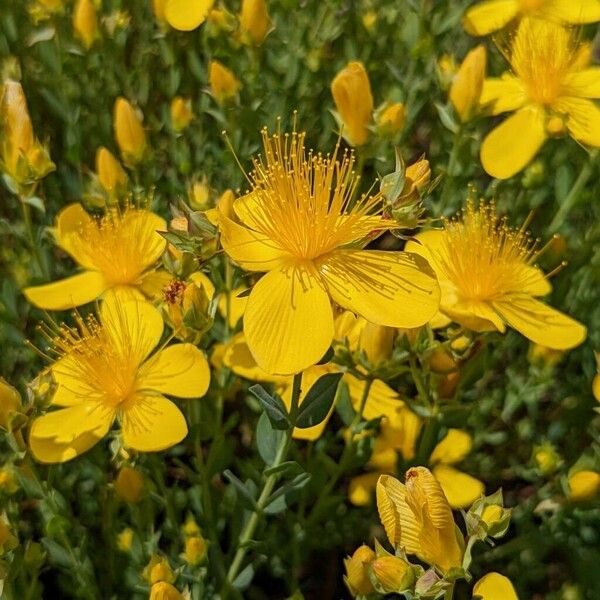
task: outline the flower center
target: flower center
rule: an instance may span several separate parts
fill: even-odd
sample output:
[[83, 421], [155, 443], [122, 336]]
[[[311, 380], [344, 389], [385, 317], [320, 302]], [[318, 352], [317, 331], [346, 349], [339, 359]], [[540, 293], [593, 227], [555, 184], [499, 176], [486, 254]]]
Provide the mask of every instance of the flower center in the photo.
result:
[[392, 226], [381, 216], [382, 206], [382, 194], [364, 195], [356, 198], [357, 189], [360, 179], [354, 172], [354, 155], [345, 152], [338, 160], [339, 145], [335, 149], [333, 155], [325, 156], [304, 151], [304, 133], [269, 135], [265, 128], [263, 132], [264, 156], [254, 160], [254, 170], [251, 175], [250, 225], [267, 236], [277, 245], [301, 260], [311, 260], [328, 253], [338, 247], [364, 239], [374, 230]]

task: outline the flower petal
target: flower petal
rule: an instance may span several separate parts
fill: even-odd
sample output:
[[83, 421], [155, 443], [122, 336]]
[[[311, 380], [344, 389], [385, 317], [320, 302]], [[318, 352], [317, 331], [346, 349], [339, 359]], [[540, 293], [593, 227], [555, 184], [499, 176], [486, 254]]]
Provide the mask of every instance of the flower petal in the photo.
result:
[[559, 20], [571, 24], [577, 24], [590, 23], [600, 21], [600, 0], [549, 0], [542, 5], [540, 13], [540, 18], [546, 18], [550, 20]]
[[239, 332], [225, 346], [223, 357], [223, 363], [237, 375], [245, 378], [251, 381], [261, 381], [279, 383], [288, 383], [288, 377], [274, 376], [267, 373], [258, 366], [248, 347], [243, 333]]
[[122, 294], [109, 294], [102, 304], [100, 311], [101, 321], [106, 330], [112, 337], [117, 348], [126, 349], [132, 353], [126, 358], [136, 361], [139, 366], [157, 345], [163, 333], [163, 320], [158, 310], [147, 302], [124, 299]]
[[557, 109], [568, 114], [567, 125], [569, 131], [573, 138], [582, 143], [594, 147], [600, 147], [600, 108], [591, 100], [580, 98], [562, 98], [557, 106]]
[[247, 301], [247, 296], [238, 296], [246, 291], [247, 287], [240, 287], [220, 295], [218, 303], [219, 311], [224, 318], [227, 318], [227, 312], [229, 312], [229, 324], [230, 328], [234, 329], [245, 312]]
[[98, 271], [84, 271], [84, 272], [58, 281], [43, 285], [25, 288], [23, 292], [27, 300], [39, 308], [50, 310], [63, 310], [87, 304], [100, 296], [107, 289], [108, 285], [103, 276]]
[[56, 218], [56, 225], [54, 232], [57, 244], [72, 256], [75, 261], [86, 269], [93, 270], [95, 267], [87, 252], [81, 252], [81, 243], [73, 243], [74, 239], [81, 238], [84, 228], [89, 226], [93, 220], [91, 216], [87, 213], [81, 204], [77, 203], [73, 203], [62, 209], [58, 214]]
[[479, 102], [482, 107], [488, 110], [490, 114], [495, 115], [519, 109], [523, 106], [527, 98], [526, 93], [520, 80], [516, 77], [505, 73], [501, 78], [492, 78], [484, 80], [482, 91]]
[[442, 305], [442, 310], [456, 322], [473, 331], [481, 332], [494, 331], [505, 332], [505, 326], [502, 319], [488, 303], [476, 301], [462, 300], [464, 301], [456, 301], [450, 305]]
[[233, 261], [240, 265], [243, 269], [251, 271], [269, 271], [281, 267], [289, 256], [286, 252], [277, 246], [266, 236], [238, 224], [221, 214], [219, 218], [219, 228], [221, 236], [221, 243], [225, 251]]
[[348, 498], [351, 503], [356, 506], [368, 506], [371, 504], [380, 474], [378, 473], [366, 473], [353, 478], [350, 481], [348, 489]]
[[563, 87], [565, 95], [583, 98], [600, 98], [600, 67], [592, 67], [582, 70], [573, 72], [567, 75], [563, 83]]
[[529, 265], [523, 265], [521, 268], [523, 272], [521, 277], [523, 283], [521, 291], [526, 295], [539, 296], [545, 296], [551, 293], [552, 287], [549, 281], [541, 270], [537, 267]]
[[512, 296], [493, 302], [494, 308], [509, 325], [534, 342], [555, 350], [566, 350], [577, 346], [585, 340], [587, 331], [584, 325], [536, 299], [525, 296]]
[[501, 179], [509, 178], [525, 167], [537, 153], [547, 138], [545, 126], [545, 114], [542, 108], [530, 105], [521, 109], [498, 126], [484, 139], [481, 148], [481, 159], [484, 169], [492, 176]]
[[174, 28], [180, 31], [191, 31], [195, 29], [204, 22], [209, 12], [213, 5], [214, 0], [168, 0], [165, 6], [165, 17], [168, 23]]
[[136, 394], [122, 411], [122, 427], [124, 444], [128, 447], [143, 452], [153, 452], [160, 451], [175, 445], [185, 438], [188, 430], [184, 416], [175, 404], [162, 396], [140, 394]]
[[391, 252], [371, 250], [336, 250], [319, 267], [332, 298], [337, 304], [358, 314], [374, 324], [406, 328], [422, 326], [438, 311], [440, 292], [436, 277], [428, 262], [420, 256], [404, 252]]
[[514, 18], [516, 17], [519, 11], [519, 4], [518, 0], [488, 0], [479, 3], [467, 10], [463, 18], [463, 26], [469, 34], [479, 36], [487, 35], [502, 28]]
[[485, 487], [483, 483], [470, 475], [463, 473], [448, 465], [439, 464], [432, 468], [432, 473], [440, 485], [448, 502], [453, 509], [460, 509], [467, 508], [485, 492]]
[[280, 269], [272, 271], [263, 276], [254, 287], [249, 297], [244, 318], [244, 331], [247, 343], [259, 367], [271, 374], [293, 374], [313, 365], [320, 360], [327, 350], [333, 339], [333, 316], [330, 300], [311, 262], [288, 265]]
[[[403, 404], [398, 394], [385, 383], [381, 380], [375, 379], [370, 387], [369, 394], [363, 413], [364, 419], [371, 420], [380, 417], [393, 415]], [[366, 382], [357, 378], [349, 373], [344, 373], [343, 380], [347, 385], [350, 398], [354, 409], [358, 411]]]
[[205, 395], [210, 382], [210, 369], [205, 356], [197, 347], [188, 343], [179, 343], [168, 347], [158, 352], [145, 362], [139, 370], [137, 388], [142, 393], [149, 390], [156, 391], [181, 398], [199, 398]]
[[518, 597], [512, 584], [508, 578], [496, 572], [490, 572], [477, 581], [473, 589], [473, 597], [477, 596], [482, 600], [518, 600]]
[[166, 239], [157, 232], [160, 231], [166, 231], [167, 227], [165, 220], [149, 210], [130, 210], [125, 213], [121, 227], [130, 235], [137, 240], [144, 250], [142, 268], [144, 270], [154, 265], [161, 257], [166, 247], [167, 243]]
[[139, 284], [139, 289], [145, 297], [152, 299], [159, 299], [163, 297], [165, 287], [173, 280], [173, 276], [166, 271], [150, 271], [141, 277], [141, 281]]
[[472, 437], [467, 433], [459, 429], [450, 428], [446, 436], [435, 446], [430, 458], [430, 464], [440, 463], [448, 465], [457, 463], [463, 460], [469, 453], [472, 447]]

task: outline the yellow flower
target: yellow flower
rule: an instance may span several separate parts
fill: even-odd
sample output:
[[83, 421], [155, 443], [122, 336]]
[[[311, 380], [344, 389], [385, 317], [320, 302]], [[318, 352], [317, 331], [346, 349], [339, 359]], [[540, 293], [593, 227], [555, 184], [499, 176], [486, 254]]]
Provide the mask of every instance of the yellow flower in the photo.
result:
[[124, 159], [128, 163], [134, 164], [141, 161], [146, 151], [146, 136], [140, 118], [138, 114], [131, 104], [124, 97], [118, 97], [114, 106], [114, 112], [113, 123], [115, 138]]
[[241, 10], [239, 15], [241, 38], [244, 43], [252, 44], [256, 46], [260, 46], [268, 34], [271, 24], [265, 0], [242, 0]]
[[538, 468], [543, 475], [547, 476], [555, 472], [561, 463], [561, 458], [552, 444], [546, 442], [534, 448], [533, 455], [536, 464]]
[[75, 6], [73, 14], [73, 26], [76, 37], [78, 37], [86, 49], [90, 48], [94, 42], [99, 36], [98, 20], [96, 10], [92, 0], [78, 0]]
[[487, 574], [479, 580], [478, 580], [473, 589], [473, 597], [477, 597], [481, 600], [518, 600], [518, 597], [511, 582], [507, 577], [495, 572], [492, 572]]
[[400, 592], [409, 588], [414, 581], [413, 572], [410, 565], [404, 560], [395, 556], [382, 556], [375, 559], [370, 566], [384, 593]]
[[196, 566], [202, 563], [206, 556], [207, 551], [206, 542], [202, 536], [193, 536], [187, 538], [185, 541], [185, 548], [183, 556], [184, 560], [191, 566]]
[[366, 322], [360, 336], [359, 347], [365, 354], [372, 366], [376, 366], [390, 358], [393, 350], [395, 337], [397, 333], [396, 329]]
[[481, 146], [481, 162], [490, 175], [502, 179], [508, 178], [520, 171], [532, 160], [549, 136], [566, 130], [577, 141], [587, 146], [600, 147], [600, 109], [592, 99], [600, 97], [600, 68], [582, 65], [574, 33], [555, 23], [524, 18], [520, 24], [508, 53], [508, 57], [514, 74], [505, 73], [502, 77], [484, 81], [480, 102], [493, 115], [516, 111], [486, 137]]
[[332, 82], [331, 89], [334, 100], [344, 126], [342, 133], [349, 143], [354, 146], [359, 146], [364, 144], [368, 141], [369, 133], [368, 127], [373, 109], [373, 99], [370, 84], [367, 73], [362, 63], [357, 61], [348, 63], [336, 76]]
[[119, 472], [115, 482], [115, 490], [120, 499], [128, 503], [135, 504], [141, 499], [144, 488], [144, 480], [141, 474], [133, 468], [125, 466]]
[[208, 14], [212, 8], [215, 0], [167, 0], [164, 9], [165, 18], [169, 24], [174, 28], [181, 31], [192, 31], [201, 25], [206, 19]]
[[0, 168], [6, 172], [17, 184], [25, 185], [43, 177], [55, 168], [48, 155], [46, 150], [35, 137], [27, 105], [27, 101], [21, 83], [9, 79], [3, 82], [0, 92], [0, 120], [2, 124], [3, 135], [0, 139]]
[[171, 120], [173, 128], [176, 132], [180, 132], [188, 126], [194, 117], [194, 114], [191, 108], [191, 100], [177, 96], [172, 101], [170, 107]]
[[164, 581], [153, 584], [151, 590], [149, 600], [185, 600], [185, 597], [171, 584]]
[[215, 60], [211, 60], [209, 67], [209, 82], [212, 94], [218, 103], [223, 104], [228, 100], [236, 96], [241, 87], [241, 83], [231, 71], [219, 62]]
[[375, 591], [368, 574], [368, 564], [375, 560], [376, 556], [374, 551], [365, 544], [356, 549], [352, 556], [345, 559], [344, 564], [346, 572], [344, 579], [347, 586], [352, 596], [365, 595]]
[[408, 554], [415, 555], [421, 560], [445, 573], [452, 568], [461, 568], [464, 550], [464, 540], [453, 518], [452, 511], [440, 486], [428, 469], [421, 467], [413, 467], [406, 472], [406, 486], [389, 475], [382, 475], [377, 484], [377, 504], [380, 518], [390, 542], [395, 549], [402, 549]]
[[468, 53], [457, 72], [452, 81], [449, 94], [449, 98], [461, 121], [466, 122], [473, 117], [478, 107], [485, 77], [486, 71], [487, 53], [484, 45], [479, 45]]
[[590, 23], [600, 20], [600, 0], [484, 0], [469, 8], [466, 12], [463, 19], [463, 25], [468, 34], [480, 36], [487, 35], [504, 27], [514, 19], [521, 17], [533, 17], [550, 21], [574, 24]]
[[152, 0], [152, 5], [153, 11], [155, 18], [158, 22], [158, 23], [162, 24], [166, 22], [166, 18], [165, 11], [168, 0]]
[[152, 270], [165, 249], [166, 241], [156, 231], [167, 229], [164, 220], [150, 211], [130, 207], [123, 210], [111, 209], [101, 218], [94, 218], [87, 213], [80, 204], [70, 204], [57, 215], [55, 234], [57, 244], [70, 255], [83, 268], [83, 272], [49, 284], [26, 288], [24, 294], [30, 302], [39, 307], [50, 310], [61, 310], [82, 305], [92, 301], [112, 289], [124, 289], [141, 297], [141, 293], [153, 296], [159, 275]]
[[100, 147], [97, 152], [95, 161], [96, 165], [96, 171], [99, 181], [102, 186], [111, 197], [117, 197], [127, 187], [127, 175], [117, 160], [109, 150], [104, 147]]
[[381, 111], [377, 118], [377, 123], [379, 134], [388, 137], [392, 137], [398, 134], [404, 126], [406, 115], [404, 104], [399, 102], [388, 105], [383, 111]]
[[167, 557], [157, 554], [152, 554], [149, 562], [144, 569], [142, 575], [151, 585], [153, 585], [159, 582], [163, 582], [172, 583], [175, 579], [175, 575], [172, 570]]
[[354, 198], [358, 181], [352, 171], [354, 159], [346, 155], [339, 161], [337, 150], [330, 156], [306, 154], [303, 133], [271, 136], [263, 129], [264, 159], [255, 159], [251, 193], [235, 201], [234, 209], [242, 225], [220, 214], [219, 223], [223, 248], [232, 260], [248, 271], [267, 272], [253, 288], [248, 299], [244, 321], [244, 331], [248, 345], [259, 366], [269, 373], [292, 374], [315, 364], [326, 352], [334, 336], [334, 323], [331, 300], [377, 324], [394, 327], [417, 327], [436, 313], [439, 294], [438, 284], [427, 262], [415, 254], [361, 249], [373, 231], [393, 227], [393, 223], [382, 216], [382, 196], [378, 194]]
[[131, 548], [133, 541], [133, 537], [134, 533], [131, 528], [125, 528], [118, 534], [117, 539], [117, 547], [120, 551], [124, 552], [128, 552]]
[[67, 461], [85, 452], [106, 435], [116, 418], [120, 421], [124, 446], [143, 452], [161, 451], [180, 442], [187, 434], [186, 422], [180, 410], [162, 394], [183, 398], [199, 398], [206, 393], [210, 378], [209, 366], [202, 352], [190, 344], [174, 344], [149, 355], [160, 341], [163, 331], [163, 322], [158, 310], [148, 303], [124, 299], [119, 293], [106, 298], [100, 307], [99, 318], [77, 319], [77, 328], [62, 326], [54, 338], [53, 345], [58, 358], [50, 367], [57, 386], [51, 404], [61, 408], [36, 419], [32, 424], [29, 442], [33, 454], [39, 462], [51, 463]]
[[469, 201], [460, 219], [446, 220], [443, 229], [424, 232], [416, 236], [417, 241], [408, 241], [407, 250], [420, 253], [429, 261], [437, 274], [442, 290], [440, 311], [467, 328], [477, 331], [505, 331], [508, 324], [533, 342], [561, 350], [572, 348], [582, 343], [586, 336], [586, 328], [581, 324], [537, 299], [550, 293], [552, 287], [541, 270], [533, 265], [538, 255], [526, 231], [510, 229], [504, 220], [498, 218], [493, 204], [480, 203], [478, 209]]
[[576, 502], [588, 501], [594, 499], [600, 490], [600, 474], [594, 471], [588, 470], [582, 470], [570, 475], [568, 482], [569, 490], [569, 499]]
[[12, 415], [18, 412], [21, 406], [21, 399], [17, 390], [0, 377], [0, 427], [6, 430], [10, 430]]

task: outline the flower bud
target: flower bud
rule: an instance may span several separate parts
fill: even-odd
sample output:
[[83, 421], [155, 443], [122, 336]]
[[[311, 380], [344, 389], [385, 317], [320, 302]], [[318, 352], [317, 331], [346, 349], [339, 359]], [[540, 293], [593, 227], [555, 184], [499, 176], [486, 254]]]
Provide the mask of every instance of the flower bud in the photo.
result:
[[445, 374], [455, 372], [458, 368], [458, 364], [450, 352], [442, 348], [438, 348], [433, 351], [429, 357], [429, 365], [432, 371]]
[[194, 536], [186, 539], [185, 544], [185, 548], [183, 556], [184, 560], [191, 566], [196, 566], [202, 563], [206, 557], [207, 551], [207, 547], [206, 542], [202, 536]]
[[158, 555], [152, 555], [150, 561], [144, 570], [143, 575], [149, 582], [152, 586], [153, 585], [159, 582], [165, 582], [172, 583], [175, 578], [174, 574], [166, 558]]
[[209, 81], [211, 92], [215, 99], [219, 104], [223, 104], [227, 101], [235, 97], [241, 87], [241, 83], [232, 72], [218, 61], [212, 60], [209, 66]]
[[406, 114], [404, 104], [397, 102], [386, 107], [378, 116], [377, 120], [378, 132], [383, 137], [394, 137], [401, 131], [404, 126]]
[[408, 563], [404, 560], [395, 556], [381, 556], [371, 563], [371, 568], [384, 593], [400, 592], [406, 590], [411, 587], [414, 581], [413, 571]]
[[444, 53], [437, 62], [437, 73], [441, 88], [444, 90], [448, 89], [458, 69], [453, 56]]
[[127, 185], [127, 175], [121, 166], [118, 161], [110, 151], [104, 147], [100, 147], [96, 154], [96, 172], [100, 183], [102, 187], [112, 198], [121, 194], [125, 189]]
[[185, 600], [184, 596], [172, 585], [169, 582], [162, 581], [152, 585], [149, 600]]
[[189, 192], [189, 202], [192, 209], [199, 211], [206, 210], [209, 206], [209, 194], [210, 190], [205, 180], [193, 182]]
[[8, 523], [0, 515], [0, 556], [2, 556], [6, 553], [18, 546], [18, 540], [12, 533]]
[[588, 501], [594, 499], [600, 489], [600, 474], [594, 471], [588, 470], [583, 470], [571, 475], [568, 480], [569, 490], [569, 497], [572, 502], [579, 502]]
[[450, 89], [449, 98], [457, 113], [462, 122], [470, 120], [474, 115], [479, 103], [485, 77], [487, 57], [485, 46], [479, 45], [468, 53], [453, 80]]
[[118, 534], [117, 539], [117, 547], [120, 551], [125, 552], [129, 552], [131, 548], [133, 541], [133, 530], [130, 528], [125, 528]]
[[96, 10], [92, 0], [77, 0], [73, 14], [73, 26], [76, 37], [79, 39], [86, 49], [90, 48], [94, 42], [99, 36], [98, 20]]
[[338, 111], [344, 126], [343, 135], [352, 146], [359, 146], [365, 144], [369, 136], [368, 127], [373, 109], [373, 99], [368, 76], [362, 63], [358, 62], [351, 62], [336, 75], [331, 85], [332, 94]]
[[124, 97], [118, 97], [114, 106], [114, 118], [113, 122], [115, 138], [121, 152], [125, 161], [135, 164], [141, 161], [146, 150], [146, 137], [141, 120], [133, 106]]
[[5, 466], [0, 468], [0, 492], [3, 492], [7, 494], [13, 494], [18, 488], [13, 471], [13, 468], [9, 466]]
[[12, 416], [16, 413], [18, 413], [21, 406], [21, 399], [17, 390], [6, 382], [3, 378], [0, 378], [0, 427], [8, 431], [11, 427]]
[[534, 447], [533, 454], [536, 465], [540, 471], [545, 476], [550, 475], [556, 471], [560, 465], [561, 461], [560, 455], [556, 451], [552, 444], [547, 443]]
[[539, 344], [531, 343], [528, 352], [528, 358], [529, 362], [535, 365], [551, 368], [559, 362], [564, 354], [564, 351], [556, 350], [541, 345]]
[[494, 537], [500, 537], [504, 535], [508, 529], [510, 522], [510, 518], [512, 513], [512, 509], [507, 509], [499, 505], [493, 504], [485, 506], [481, 515], [481, 521], [487, 526], [487, 535]]
[[217, 9], [212, 9], [209, 13], [207, 19], [210, 24], [216, 32], [221, 32], [230, 33], [236, 28], [237, 22], [236, 17], [224, 8]]
[[405, 189], [408, 187], [412, 187], [419, 191], [421, 191], [425, 186], [429, 184], [431, 177], [431, 170], [429, 162], [424, 158], [422, 158], [407, 167], [405, 173], [406, 181], [404, 193], [409, 190]]
[[389, 358], [392, 354], [396, 332], [394, 328], [382, 326], [367, 322], [362, 330], [360, 339], [359, 346], [365, 353], [371, 365], [376, 366]]
[[259, 46], [262, 44], [268, 33], [271, 24], [265, 0], [242, 0], [242, 4], [239, 18], [240, 24], [241, 38], [244, 43]]
[[142, 476], [138, 471], [133, 468], [125, 466], [120, 470], [115, 482], [115, 490], [120, 499], [128, 503], [135, 504], [141, 499], [144, 488], [144, 481]]
[[361, 20], [365, 28], [369, 33], [373, 33], [375, 29], [375, 26], [377, 22], [377, 12], [374, 10], [369, 10], [362, 15]]
[[194, 115], [191, 109], [191, 103], [189, 99], [185, 99], [177, 95], [172, 101], [170, 107], [171, 120], [173, 128], [176, 132], [181, 132], [188, 126], [193, 119]]
[[190, 514], [182, 528], [183, 536], [189, 537], [193, 537], [200, 536], [200, 528], [194, 519]]
[[352, 596], [365, 595], [375, 591], [373, 586], [369, 578], [367, 565], [376, 558], [375, 552], [366, 545], [362, 545], [354, 552], [352, 556], [344, 560], [344, 563], [346, 571], [345, 582]]

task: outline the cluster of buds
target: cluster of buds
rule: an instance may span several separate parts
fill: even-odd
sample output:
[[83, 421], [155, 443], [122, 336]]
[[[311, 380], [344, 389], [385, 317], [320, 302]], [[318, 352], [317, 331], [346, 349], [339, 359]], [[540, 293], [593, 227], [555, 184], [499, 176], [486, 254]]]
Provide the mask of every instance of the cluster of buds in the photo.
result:
[[3, 173], [6, 184], [12, 192], [26, 198], [32, 195], [38, 182], [56, 167], [51, 160], [46, 146], [39, 142], [35, 137], [23, 88], [19, 82], [9, 79], [3, 83], [0, 89], [0, 123], [1, 127], [0, 146], [0, 169]]
[[206, 541], [202, 535], [199, 527], [195, 520], [190, 516], [186, 521], [182, 529], [184, 540], [184, 551], [182, 557], [188, 565], [195, 567], [200, 565], [205, 561], [207, 554], [207, 545]]

